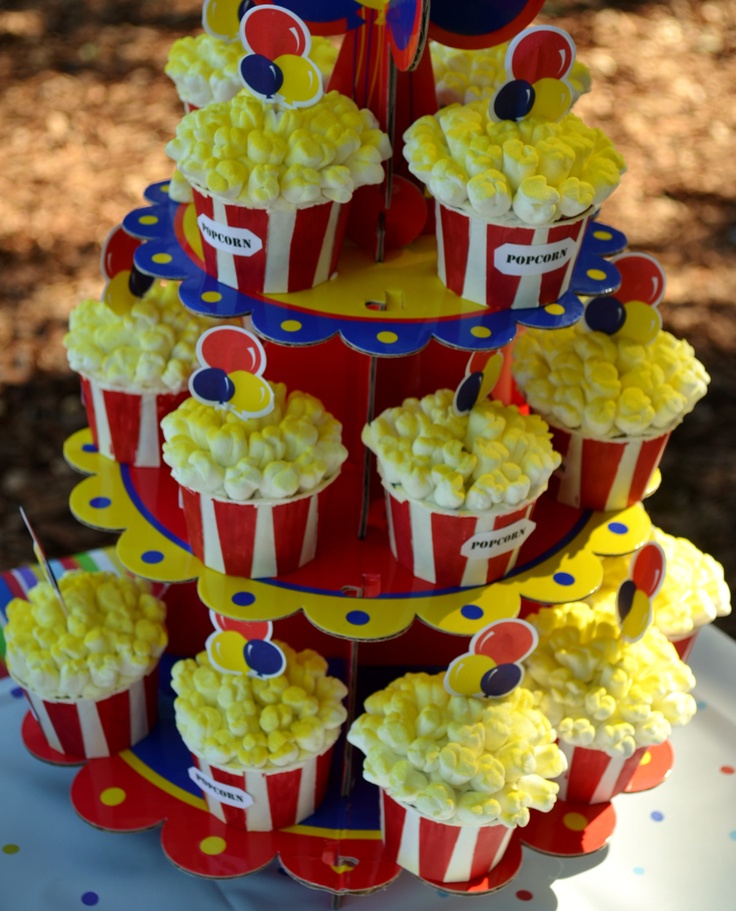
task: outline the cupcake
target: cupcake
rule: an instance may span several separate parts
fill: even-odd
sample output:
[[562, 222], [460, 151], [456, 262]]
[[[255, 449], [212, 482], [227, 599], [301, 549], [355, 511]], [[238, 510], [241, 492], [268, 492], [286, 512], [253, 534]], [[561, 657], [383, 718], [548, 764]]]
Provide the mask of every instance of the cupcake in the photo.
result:
[[583, 320], [573, 327], [546, 332], [530, 329], [517, 339], [513, 353], [512, 374], [530, 407], [551, 426], [555, 448], [562, 454], [562, 466], [550, 483], [550, 489], [560, 502], [580, 508], [600, 510], [621, 510], [641, 500], [659, 463], [670, 434], [705, 393], [710, 378], [689, 344], [660, 329], [651, 344], [641, 344], [629, 337], [590, 330]]
[[341, 424], [311, 395], [293, 390], [288, 396], [284, 384], [269, 384], [274, 394], [274, 409], [261, 417], [244, 419], [230, 411], [189, 398], [162, 420], [164, 460], [181, 489], [182, 500], [192, 551], [206, 566], [223, 573], [254, 578], [270, 577], [291, 572], [315, 557], [319, 517], [319, 501], [324, 490], [335, 480], [348, 453], [341, 442]]
[[210, 320], [190, 314], [180, 305], [177, 283], [156, 282], [142, 298], [138, 298], [127, 313], [117, 314], [103, 301], [88, 299], [81, 302], [70, 314], [69, 330], [64, 339], [69, 365], [81, 378], [83, 398], [94, 443], [103, 455], [123, 463], [144, 467], [155, 467], [161, 465], [161, 448], [160, 419], [187, 398], [187, 381], [197, 363], [195, 350], [198, 336], [214, 323]]
[[[688, 539], [670, 535], [657, 528], [653, 528], [652, 539], [662, 547], [666, 560], [666, 572], [662, 586], [652, 602], [654, 624], [674, 645], [682, 660], [686, 659], [701, 628], [719, 617], [731, 614], [731, 597], [722, 565], [710, 555], [702, 552]], [[596, 603], [615, 599], [620, 584], [628, 577], [630, 557], [609, 557], [602, 560], [604, 575], [601, 587], [594, 597]]]
[[266, 679], [221, 672], [211, 664], [206, 652], [176, 663], [172, 670], [172, 687], [178, 695], [174, 702], [176, 726], [195, 763], [188, 773], [203, 791], [210, 812], [227, 824], [254, 831], [266, 831], [295, 825], [313, 813], [324, 796], [327, 785], [332, 751], [347, 713], [342, 703], [348, 691], [341, 681], [327, 675], [327, 661], [312, 650], [297, 652], [282, 643], [278, 643], [286, 658], [286, 668], [280, 675]]
[[546, 608], [527, 619], [540, 635], [536, 650], [525, 659], [524, 685], [534, 693], [534, 704], [544, 713], [557, 733], [559, 745], [568, 759], [568, 770], [560, 780], [559, 799], [588, 804], [604, 803], [623, 791], [636, 770], [647, 748], [663, 743], [669, 737], [673, 726], [687, 724], [695, 713], [695, 701], [689, 693], [696, 683], [689, 668], [680, 661], [674, 648], [656, 628], [650, 626], [639, 640], [628, 643], [621, 638], [614, 605], [575, 602]]
[[142, 580], [103, 572], [72, 571], [59, 579], [63, 607], [49, 582], [41, 582], [28, 592], [28, 601], [14, 598], [7, 606], [8, 623], [5, 629], [8, 671], [24, 691], [50, 748], [71, 757], [83, 759], [112, 755], [130, 747], [147, 735], [157, 719], [157, 683], [159, 658], [166, 646], [165, 605], [151, 594], [150, 584]]
[[419, 578], [444, 586], [482, 585], [504, 576], [514, 565], [520, 547], [534, 526], [529, 520], [537, 497], [546, 489], [548, 479], [561, 460], [553, 450], [547, 426], [539, 417], [522, 415], [516, 407], [484, 399], [467, 414], [458, 415], [453, 408], [454, 392], [446, 388], [421, 399], [408, 398], [398, 407], [388, 409], [363, 429], [362, 442], [377, 455], [378, 469], [386, 492], [391, 551], [397, 560]]
[[187, 114], [178, 125], [175, 138], [165, 148], [192, 189], [207, 272], [224, 284], [245, 292], [283, 293], [303, 290], [324, 282], [335, 273], [348, 213], [347, 205], [357, 187], [381, 183], [385, 177], [382, 162], [391, 156], [391, 146], [373, 114], [337, 92], [329, 92], [310, 107], [282, 110], [243, 91], [228, 102], [210, 104], [207, 108]]
[[528, 823], [530, 809], [551, 810], [559, 787], [553, 780], [565, 770], [565, 758], [555, 744], [555, 733], [546, 717], [534, 706], [530, 691], [518, 687], [506, 697], [487, 701], [449, 694], [444, 687], [444, 674], [407, 674], [365, 700], [365, 712], [351, 726], [347, 740], [365, 753], [363, 776], [381, 789], [382, 835], [387, 853], [400, 866], [431, 882], [467, 882], [490, 871], [500, 862], [514, 829]]

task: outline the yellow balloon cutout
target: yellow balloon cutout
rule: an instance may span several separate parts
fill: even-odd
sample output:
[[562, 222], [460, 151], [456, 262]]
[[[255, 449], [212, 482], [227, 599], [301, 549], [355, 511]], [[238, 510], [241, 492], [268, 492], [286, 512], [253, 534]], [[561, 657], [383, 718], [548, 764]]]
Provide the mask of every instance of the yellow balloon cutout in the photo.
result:
[[453, 660], [449, 666], [446, 676], [446, 685], [449, 690], [459, 695], [470, 696], [482, 696], [481, 681], [484, 674], [496, 667], [496, 663], [489, 657], [485, 655], [466, 653]]
[[640, 344], [648, 345], [655, 339], [662, 327], [662, 318], [658, 309], [641, 301], [633, 300], [624, 304], [626, 315], [625, 323], [616, 335], [622, 337], [630, 338]]
[[211, 663], [220, 670], [229, 673], [246, 674], [249, 669], [244, 657], [244, 648], [246, 641], [240, 633], [234, 630], [224, 630], [212, 634], [207, 641], [207, 650]]
[[204, 30], [212, 36], [228, 42], [234, 41], [239, 37], [240, 21], [238, 14], [239, 4], [238, 0], [205, 0], [202, 13], [202, 22]]
[[118, 273], [109, 281], [105, 288], [103, 298], [104, 303], [115, 313], [120, 316], [129, 312], [138, 299], [130, 290], [129, 286], [130, 272], [126, 270]]
[[543, 78], [534, 83], [535, 100], [529, 115], [551, 121], [558, 121], [571, 108], [572, 98], [569, 87], [563, 82], [558, 79], [550, 78]]
[[635, 642], [643, 636], [653, 619], [651, 600], [645, 592], [637, 589], [634, 594], [630, 611], [622, 622], [621, 638], [629, 642]]
[[478, 395], [478, 402], [482, 402], [492, 391], [496, 385], [500, 376], [504, 361], [503, 355], [497, 351], [488, 361], [483, 372], [483, 378]]
[[229, 403], [234, 411], [254, 417], [268, 413], [272, 409], [273, 399], [273, 391], [267, 382], [260, 377], [245, 371], [234, 371], [228, 374], [235, 387], [235, 392]]
[[274, 62], [281, 70], [283, 74], [283, 83], [278, 93], [278, 97], [287, 107], [305, 107], [315, 103], [321, 96], [323, 92], [321, 74], [318, 67], [311, 59], [291, 54], [287, 54], [277, 57]]

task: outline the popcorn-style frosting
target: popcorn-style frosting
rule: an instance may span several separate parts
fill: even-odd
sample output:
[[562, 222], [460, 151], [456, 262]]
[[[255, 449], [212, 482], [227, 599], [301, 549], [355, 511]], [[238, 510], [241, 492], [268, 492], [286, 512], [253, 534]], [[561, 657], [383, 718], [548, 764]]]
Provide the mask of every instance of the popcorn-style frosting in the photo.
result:
[[[723, 566], [710, 555], [702, 552], [688, 539], [672, 536], [655, 527], [651, 538], [662, 547], [666, 560], [666, 571], [662, 586], [652, 602], [655, 624], [662, 633], [671, 638], [686, 636], [715, 619], [731, 613], [731, 594], [725, 579]], [[615, 603], [618, 590], [622, 582], [629, 577], [630, 556], [603, 558], [604, 578], [600, 589], [592, 597], [593, 603]]]
[[341, 425], [314, 396], [295, 390], [287, 396], [285, 384], [270, 384], [274, 392], [274, 410], [263, 417], [243, 420], [227, 410], [189, 398], [161, 421], [164, 436], [163, 459], [171, 467], [174, 479], [184, 487], [210, 496], [237, 501], [255, 499], [283, 499], [314, 490], [338, 473], [348, 454], [341, 442]]
[[[205, 33], [195, 37], [187, 36], [176, 40], [171, 47], [164, 71], [174, 82], [179, 96], [183, 101], [200, 108], [212, 102], [227, 102], [240, 91], [246, 91], [239, 73], [239, 62], [245, 53], [241, 41], [227, 42]], [[332, 72], [338, 51], [330, 40], [318, 36], [312, 36], [312, 44], [309, 56], [318, 66], [325, 81]]]
[[59, 585], [68, 614], [64, 613], [52, 586], [42, 581], [28, 592], [28, 601], [14, 598], [7, 606], [8, 623], [5, 629], [8, 668], [14, 679], [33, 693], [53, 699], [99, 698], [123, 689], [150, 672], [155, 666], [167, 643], [164, 603], [152, 595], [149, 583], [140, 579], [103, 572], [72, 571], [61, 577]]
[[[465, 50], [448, 47], [430, 40], [429, 45], [438, 104], [444, 106], [456, 103], [464, 104], [491, 98], [496, 90], [509, 80], [504, 66], [508, 42], [487, 49]], [[591, 71], [576, 59], [566, 77], [573, 90], [573, 103], [581, 95], [591, 90]]]
[[670, 736], [672, 726], [687, 724], [695, 713], [695, 702], [688, 692], [696, 685], [692, 672], [679, 659], [673, 647], [656, 628], [650, 627], [641, 639], [633, 643], [622, 642], [613, 605], [597, 605], [595, 609], [581, 601], [543, 609], [527, 619], [539, 632], [538, 648], [524, 661], [526, 671], [523, 685], [533, 691], [535, 703], [549, 719], [560, 740], [571, 745], [601, 750], [610, 756], [628, 758], [640, 747], [660, 744]]
[[655, 436], [673, 429], [705, 393], [710, 377], [687, 341], [678, 339], [662, 330], [650, 345], [643, 345], [625, 337], [612, 337], [603, 332], [587, 330], [582, 321], [573, 327], [549, 331], [529, 329], [516, 340], [511, 371], [531, 407], [553, 424], [581, 432], [593, 438], [605, 439], [620, 436]]
[[408, 398], [399, 406], [387, 410], [363, 428], [363, 443], [376, 454], [384, 481], [388, 484], [400, 486], [408, 497], [447, 509], [462, 509], [477, 511], [514, 507], [540, 496], [551, 474], [560, 465], [560, 456], [553, 451], [547, 425], [539, 417], [522, 415], [517, 408], [486, 399], [478, 403], [468, 415], [457, 416], [453, 408], [453, 391], [444, 389], [420, 399]]
[[461, 105], [451, 105], [435, 114], [421, 117], [405, 132], [403, 153], [411, 172], [421, 180], [440, 203], [486, 219], [536, 226], [579, 215], [592, 206], [599, 206], [615, 189], [625, 168], [623, 159], [602, 131], [587, 127], [576, 115], [568, 114], [556, 123], [533, 117], [517, 122], [507, 121], [496, 123], [488, 117], [487, 101]]
[[199, 335], [214, 324], [212, 320], [188, 313], [181, 305], [178, 295], [178, 284], [156, 282], [144, 296], [135, 302], [129, 312], [118, 315], [102, 301], [90, 299], [82, 301], [70, 314], [69, 331], [63, 339], [71, 369], [106, 386], [129, 391], [178, 392], [185, 388], [189, 377], [198, 364], [195, 348]]
[[284, 674], [269, 678], [222, 673], [212, 666], [205, 652], [176, 663], [172, 670], [172, 687], [178, 695], [174, 703], [177, 728], [189, 750], [217, 766], [236, 771], [246, 769], [283, 769], [320, 754], [336, 741], [347, 714], [342, 702], [348, 691], [339, 679], [327, 675], [327, 661], [309, 648], [298, 653], [282, 642], [277, 642], [287, 658]]
[[306, 207], [330, 201], [346, 204], [359, 186], [382, 183], [384, 172], [382, 162], [391, 156], [391, 148], [387, 135], [380, 130], [375, 116], [366, 109], [359, 109], [351, 99], [335, 91], [325, 94], [314, 106], [290, 110], [279, 110], [245, 93], [240, 93], [229, 102], [217, 104], [187, 114], [178, 125], [175, 138], [167, 144], [166, 150], [186, 179], [195, 187], [223, 201], [258, 209]]
[[450, 695], [443, 686], [444, 674], [407, 674], [365, 700], [366, 712], [352, 724], [347, 739], [365, 753], [363, 777], [381, 787], [395, 800], [414, 807], [425, 817], [448, 824], [478, 826], [497, 824], [511, 827], [527, 825], [530, 808], [549, 812], [556, 798], [559, 785], [547, 779], [557, 778], [566, 768], [566, 759], [555, 743], [555, 735], [548, 720], [534, 707], [531, 692], [519, 687], [503, 699], [486, 700]]

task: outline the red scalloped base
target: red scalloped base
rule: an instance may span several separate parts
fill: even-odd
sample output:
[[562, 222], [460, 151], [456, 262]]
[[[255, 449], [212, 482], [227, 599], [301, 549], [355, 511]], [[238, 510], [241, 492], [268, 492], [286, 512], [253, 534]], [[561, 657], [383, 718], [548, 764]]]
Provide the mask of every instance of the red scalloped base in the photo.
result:
[[550, 812], [546, 813], [531, 811], [530, 823], [521, 831], [521, 839], [524, 844], [543, 853], [564, 857], [580, 856], [593, 853], [605, 847], [614, 831], [616, 822], [616, 815], [612, 803], [608, 802], [592, 805], [558, 800]]
[[649, 747], [637, 769], [625, 789], [625, 793], [636, 793], [652, 789], [663, 783], [672, 771], [674, 764], [674, 751], [670, 741], [666, 741], [660, 745]]

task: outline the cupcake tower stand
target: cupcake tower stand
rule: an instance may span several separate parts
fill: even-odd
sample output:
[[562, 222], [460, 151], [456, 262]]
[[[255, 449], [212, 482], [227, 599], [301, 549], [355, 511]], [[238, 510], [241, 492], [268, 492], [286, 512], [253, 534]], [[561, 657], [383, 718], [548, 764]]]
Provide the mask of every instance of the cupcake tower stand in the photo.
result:
[[[352, 705], [406, 668], [440, 668], [466, 649], [470, 636], [493, 621], [547, 604], [583, 599], [597, 589], [603, 576], [599, 556], [632, 553], [648, 539], [651, 524], [640, 502], [616, 514], [581, 511], [542, 496], [534, 516], [538, 529], [523, 545], [514, 569], [500, 582], [471, 588], [444, 588], [418, 579], [392, 557], [381, 487], [359, 439], [363, 424], [384, 408], [443, 387], [457, 388], [471, 354], [504, 348], [513, 340], [519, 325], [551, 329], [572, 324], [582, 316], [581, 296], [615, 292], [621, 279], [611, 257], [626, 246], [623, 234], [597, 222], [589, 224], [568, 292], [552, 303], [530, 309], [492, 310], [452, 294], [437, 277], [435, 240], [425, 234], [391, 250], [386, 243], [396, 210], [377, 215], [379, 262], [371, 249], [347, 244], [335, 279], [298, 294], [259, 295], [236, 290], [208, 273], [193, 206], [171, 202], [165, 180], [146, 189], [144, 206], [129, 213], [108, 240], [102, 262], [106, 277], [133, 267], [144, 275], [180, 281], [182, 305], [195, 312], [218, 317], [244, 317], [266, 346], [269, 377], [316, 395], [341, 422], [350, 458], [320, 504], [320, 536], [316, 559], [287, 576], [257, 580], [227, 575], [204, 566], [191, 550], [176, 484], [165, 467], [138, 468], [100, 455], [87, 428], [73, 435], [63, 448], [67, 461], [87, 477], [73, 491], [69, 507], [84, 524], [120, 533], [116, 555], [125, 569], [167, 588], [173, 651], [189, 655], [201, 649], [209, 628], [205, 606], [233, 619], [274, 621], [276, 635], [297, 647], [312, 646], [330, 658], [350, 684]], [[189, 757], [174, 726], [171, 690], [163, 685], [160, 723], [147, 739], [116, 757], [89, 761], [75, 777], [71, 793], [76, 811], [94, 826], [115, 831], [137, 831], [161, 825], [161, 844], [171, 862], [192, 873], [215, 878], [240, 876], [260, 870], [276, 856], [294, 879], [338, 895], [368, 892], [390, 883], [402, 872], [382, 851], [376, 791], [356, 774], [349, 746], [337, 751], [327, 799], [313, 817], [287, 830], [256, 834], [226, 826], [208, 813], [198, 788], [188, 778]], [[369, 30], [382, 52], [369, 64], [386, 77], [372, 102], [381, 121], [398, 123], [421, 78], [395, 68], [420, 61], [416, 73], [426, 70], [428, 56], [405, 50], [427, 23], [427, 6], [417, 1], [409, 24], [377, 22], [368, 9], [364, 26], [347, 36], [336, 76], [350, 71]], [[547, 827], [541, 819], [528, 840], [545, 852], [581, 855], [605, 845], [616, 821], [610, 802], [595, 808], [566, 804]], [[487, 46], [509, 38], [532, 20], [542, 3], [479, 5], [476, 33], [463, 46]], [[522, 857], [517, 834], [501, 864], [488, 875], [442, 888], [459, 892], [488, 892], [503, 886], [517, 873]], [[469, 25], [453, 21], [453, 6], [467, 14], [470, 4], [433, 3], [430, 32], [450, 44], [451, 29]], [[23, 738], [30, 751], [41, 759], [62, 764], [73, 762], [49, 749], [30, 713], [23, 722]], [[653, 786], [669, 772], [671, 757], [649, 763], [637, 788]], [[412, 192], [395, 176], [395, 195]]]

